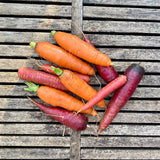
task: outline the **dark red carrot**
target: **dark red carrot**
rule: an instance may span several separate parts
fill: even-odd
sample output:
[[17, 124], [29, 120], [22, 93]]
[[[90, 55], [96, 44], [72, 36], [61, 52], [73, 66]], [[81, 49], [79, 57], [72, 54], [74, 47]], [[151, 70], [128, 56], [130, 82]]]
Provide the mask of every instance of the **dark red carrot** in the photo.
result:
[[91, 99], [78, 111], [80, 112], [86, 110], [93, 107], [95, 105], [108, 95], [122, 86], [127, 82], [127, 77], [124, 75], [123, 75], [119, 76], [119, 77], [115, 79], [104, 87]]
[[84, 130], [86, 127], [88, 122], [88, 118], [85, 116], [81, 114], [76, 114], [73, 112], [66, 110], [56, 107], [50, 107], [42, 104], [35, 101], [30, 98], [29, 98], [31, 102], [32, 102], [41, 110], [59, 122], [73, 129], [73, 130], [80, 131]]
[[[112, 81], [116, 78], [118, 77], [118, 73], [116, 71], [113, 66], [105, 66], [95, 65], [96, 68], [100, 75], [106, 83], [108, 83]], [[93, 44], [86, 35], [82, 32], [85, 42], [86, 42], [91, 46], [95, 48], [95, 46]]]
[[40, 84], [55, 88], [65, 91], [67, 91], [69, 90], [65, 87], [64, 86], [60, 81], [59, 77], [54, 75], [49, 74], [41, 71], [39, 71], [32, 69], [24, 67], [20, 67], [22, 68], [19, 68], [18, 72], [18, 76], [19, 78], [24, 80], [29, 81]]
[[[56, 68], [58, 68], [54, 65], [44, 64], [39, 66], [42, 70], [54, 75], [56, 75], [55, 72], [51, 69], [51, 65], [52, 66]], [[90, 81], [90, 77], [87, 75], [75, 72], [72, 73], [75, 73], [77, 75], [86, 82], [88, 83]], [[63, 70], [62, 67], [61, 69]]]
[[143, 76], [144, 74], [144, 68], [140, 66], [137, 64], [131, 64], [127, 69], [124, 74], [125, 75], [127, 76], [127, 83], [123, 86], [117, 90], [115, 92], [107, 108], [107, 109], [104, 114], [102, 119], [101, 119], [99, 127], [98, 134], [100, 134], [102, 130], [106, 129], [115, 117], [119, 111], [126, 103], [129, 99], [131, 97]]

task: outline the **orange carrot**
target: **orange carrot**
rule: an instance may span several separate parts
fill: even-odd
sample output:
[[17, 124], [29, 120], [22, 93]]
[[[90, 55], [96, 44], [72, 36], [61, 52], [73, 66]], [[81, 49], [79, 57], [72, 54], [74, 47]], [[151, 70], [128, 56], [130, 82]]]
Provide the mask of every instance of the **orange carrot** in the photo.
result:
[[[60, 90], [46, 86], [39, 86], [31, 82], [26, 82], [26, 84], [28, 87], [29, 88], [24, 88], [24, 90], [35, 92], [36, 92], [37, 96], [46, 103], [47, 103], [53, 106], [58, 106], [66, 109], [70, 111], [77, 111], [82, 108], [82, 107], [84, 104], [83, 102], [68, 94]], [[80, 113], [83, 113], [90, 114], [94, 116], [98, 115], [97, 114], [96, 110], [90, 109]]]
[[[39, 66], [42, 70], [54, 75], [56, 75], [56, 74], [51, 68], [51, 66], [58, 68], [56, 66], [47, 64], [43, 64], [45, 65], [41, 65]], [[77, 72], [73, 72], [76, 74], [82, 79], [88, 83], [90, 81], [90, 77], [88, 75], [79, 73]], [[61, 69], [63, 70], [62, 67]]]
[[[61, 82], [68, 90], [82, 98], [88, 101], [89, 100], [98, 93], [97, 92], [95, 89], [94, 89], [88, 84], [83, 80], [71, 71], [69, 70], [61, 70], [60, 68], [56, 68], [52, 66], [51, 69], [53, 69], [55, 72], [59, 77]], [[100, 108], [104, 108], [106, 107], [105, 102], [106, 101], [102, 100], [98, 103], [97, 102], [97, 106], [102, 107]]]
[[76, 71], [83, 74], [94, 75], [95, 73], [94, 68], [92, 67], [87, 63], [83, 61], [77, 57], [69, 53], [63, 49], [57, 46], [47, 42], [42, 42], [34, 43], [36, 42], [31, 42], [30, 45], [33, 49], [34, 48], [39, 55], [40, 56], [49, 61], [58, 65], [59, 66], [70, 69], [74, 71]]
[[76, 36], [68, 33], [62, 32], [60, 32], [52, 31], [51, 34], [55, 39], [58, 44], [63, 48], [74, 55], [83, 59], [91, 63], [103, 66], [109, 66], [113, 65], [110, 58], [108, 56], [94, 48], [88, 44], [87, 43]]

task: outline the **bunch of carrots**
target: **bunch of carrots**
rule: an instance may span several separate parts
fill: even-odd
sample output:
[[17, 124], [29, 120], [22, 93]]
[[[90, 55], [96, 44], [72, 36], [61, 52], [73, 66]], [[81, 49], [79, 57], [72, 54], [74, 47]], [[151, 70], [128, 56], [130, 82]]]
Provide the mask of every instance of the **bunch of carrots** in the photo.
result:
[[[85, 34], [83, 32], [84, 40], [82, 40], [76, 36], [65, 32], [52, 31], [51, 34], [54, 38], [58, 45], [54, 45], [50, 43], [46, 42], [31, 42], [30, 45], [37, 53], [41, 57], [53, 63], [52, 65], [47, 64], [39, 65], [42, 71], [36, 70], [30, 68], [22, 67], [18, 69], [18, 75], [20, 79], [26, 80], [25, 84], [29, 87], [23, 89], [27, 91], [35, 92], [41, 100], [49, 105], [47, 106], [41, 103], [39, 103], [30, 98], [28, 99], [32, 102], [44, 112], [52, 117], [61, 123], [75, 130], [79, 131], [83, 130], [87, 127], [88, 119], [85, 114], [96, 116], [98, 115], [97, 111], [94, 109], [94, 105], [105, 109], [104, 114], [100, 122], [99, 127], [98, 134], [100, 134], [102, 130], [106, 129], [115, 117], [121, 108], [123, 107], [134, 92], [138, 84], [142, 78], [144, 74], [144, 68], [137, 64], [133, 64], [128, 67], [123, 75], [119, 75], [114, 68], [111, 59], [105, 54], [97, 50]], [[104, 80], [108, 84], [99, 91], [96, 91], [93, 87], [89, 85], [90, 77], [91, 75], [95, 75], [95, 70], [93, 66], [94, 64], [100, 75]], [[114, 91], [113, 96], [111, 100], [107, 106], [106, 106], [104, 98]], [[76, 98], [74, 95], [78, 96], [80, 98]], [[69, 92], [73, 92], [72, 96]], [[84, 98], [85, 102], [83, 100]]]

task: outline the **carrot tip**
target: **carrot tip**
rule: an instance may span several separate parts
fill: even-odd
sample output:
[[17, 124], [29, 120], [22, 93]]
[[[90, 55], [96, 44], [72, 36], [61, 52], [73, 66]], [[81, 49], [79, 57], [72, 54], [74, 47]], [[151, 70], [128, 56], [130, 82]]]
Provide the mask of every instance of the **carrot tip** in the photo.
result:
[[34, 49], [35, 49], [36, 43], [34, 42], [30, 42], [30, 46]]
[[54, 30], [53, 31], [52, 30], [50, 34], [51, 34], [53, 37], [56, 32], [55, 30]]

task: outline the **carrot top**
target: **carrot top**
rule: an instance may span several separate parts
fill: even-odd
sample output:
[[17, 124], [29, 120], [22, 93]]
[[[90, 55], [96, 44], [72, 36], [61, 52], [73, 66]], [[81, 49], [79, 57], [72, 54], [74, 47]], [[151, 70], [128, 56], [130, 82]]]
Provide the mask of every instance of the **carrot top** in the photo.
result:
[[28, 87], [29, 88], [24, 88], [24, 90], [32, 92], [37, 92], [39, 88], [39, 85], [37, 85], [31, 82], [27, 82], [25, 83]]
[[53, 66], [50, 67], [55, 73], [56, 74], [59, 76], [63, 73], [63, 72], [64, 71], [59, 68], [57, 68]]

